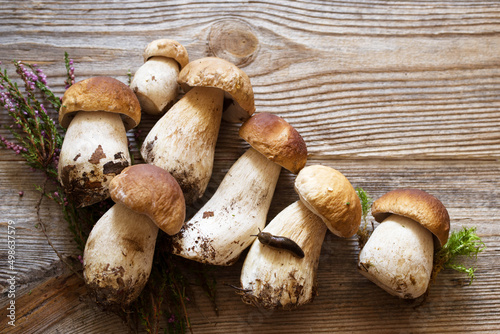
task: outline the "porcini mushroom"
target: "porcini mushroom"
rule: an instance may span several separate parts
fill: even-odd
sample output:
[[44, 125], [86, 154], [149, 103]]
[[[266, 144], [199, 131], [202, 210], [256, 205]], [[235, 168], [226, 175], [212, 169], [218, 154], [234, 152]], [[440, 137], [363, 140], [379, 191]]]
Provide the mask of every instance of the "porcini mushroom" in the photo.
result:
[[239, 133], [251, 146], [233, 165], [223, 179], [216, 192], [206, 204], [184, 225], [179, 234], [175, 235], [172, 241], [174, 254], [196, 261], [216, 265], [231, 265], [238, 259], [241, 252], [251, 244], [255, 238], [256, 230], [264, 228], [268, 212], [282, 166], [294, 173], [298, 173], [306, 163], [307, 157], [306, 144], [298, 132], [288, 123], [283, 119], [275, 115], [266, 113], [259, 113], [247, 120], [241, 127]]
[[177, 97], [179, 88], [177, 81], [180, 69], [187, 65], [189, 61], [187, 50], [178, 41], [167, 39], [158, 39], [148, 44], [143, 53], [144, 63], [136, 72], [131, 83], [131, 89], [134, 91], [138, 98], [142, 109], [145, 113], [155, 115], [164, 113], [171, 107]]
[[304, 251], [304, 258], [299, 258], [287, 251], [269, 247], [256, 240], [252, 245], [244, 262], [241, 274], [241, 286], [240, 293], [244, 302], [270, 309], [280, 308], [289, 309], [311, 302], [316, 294], [316, 275], [322, 245], [327, 228], [336, 235], [346, 238], [353, 236], [359, 227], [361, 220], [361, 203], [353, 187], [346, 177], [338, 171], [329, 167], [318, 165], [313, 165], [304, 168], [300, 171], [295, 181], [295, 189], [301, 200], [292, 204], [279, 213], [262, 231], [274, 235], [287, 238], [295, 242]]
[[434, 247], [438, 248], [444, 245], [448, 239], [450, 223], [448, 212], [442, 203], [435, 197], [420, 189], [397, 189], [387, 193], [375, 201], [372, 206], [372, 215], [377, 221], [383, 223], [376, 228], [359, 254], [358, 268], [360, 273], [392, 295], [407, 299], [417, 298], [426, 292], [432, 271]]
[[233, 114], [237, 114], [240, 120], [244, 120], [252, 115], [255, 109], [253, 92], [250, 80], [246, 74], [231, 63], [215, 57], [209, 57], [191, 62], [183, 68], [179, 75], [179, 81], [185, 90], [189, 90], [155, 125], [148, 134], [141, 149], [141, 155], [146, 162], [164, 168], [174, 176], [183, 190], [186, 201], [189, 205], [199, 199], [205, 191], [212, 173], [215, 147], [220, 125], [225, 96], [233, 100], [233, 107], [229, 109]]
[[104, 305], [127, 305], [137, 298], [147, 282], [151, 270], [158, 227], [171, 236], [180, 230], [185, 218], [185, 205], [182, 191], [173, 177], [163, 169], [151, 165], [143, 164], [129, 167], [113, 179], [110, 185], [111, 198], [117, 203], [102, 216], [93, 228], [86, 243], [83, 260], [84, 264], [84, 279], [90, 290], [98, 302]]
[[62, 126], [67, 128], [60, 154], [58, 169], [58, 177], [65, 190], [66, 194], [81, 206], [86, 206], [96, 203], [109, 197], [109, 184], [112, 179], [131, 163], [129, 153], [126, 131], [134, 127], [140, 122], [141, 117], [139, 101], [129, 87], [117, 80], [109, 77], [94, 77], [79, 82], [71, 86], [65, 93], [62, 99], [62, 105], [59, 112], [59, 121]]

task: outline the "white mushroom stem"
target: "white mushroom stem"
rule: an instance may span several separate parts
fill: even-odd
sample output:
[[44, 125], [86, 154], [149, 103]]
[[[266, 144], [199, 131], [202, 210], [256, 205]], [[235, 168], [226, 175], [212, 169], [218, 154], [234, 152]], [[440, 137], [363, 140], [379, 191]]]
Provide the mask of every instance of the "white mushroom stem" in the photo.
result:
[[61, 150], [58, 171], [59, 178], [67, 193], [71, 197], [82, 206], [94, 204], [109, 197], [109, 182], [126, 167], [131, 164], [125, 128], [120, 114], [100, 111], [92, 112], [80, 111], [76, 115], [67, 129]]
[[130, 86], [135, 93], [140, 103], [142, 110], [149, 114], [161, 114], [167, 111], [173, 103], [178, 94], [178, 86], [177, 79], [179, 72], [179, 65], [174, 59], [170, 58], [156, 56], [147, 60], [136, 72]]
[[167, 170], [177, 181], [181, 187], [187, 204], [191, 204], [202, 196], [208, 184], [212, 173], [215, 147], [218, 135], [221, 120], [224, 92], [217, 88], [194, 87], [181, 99], [156, 123], [147, 136], [141, 149], [142, 158], [147, 162]]
[[105, 305], [127, 305], [138, 297], [148, 280], [151, 270], [158, 228], [146, 215], [139, 214], [120, 204], [116, 204], [105, 213], [94, 226], [88, 238], [85, 248], [83, 260], [84, 264], [84, 278], [86, 283], [98, 302]]
[[424, 294], [428, 286], [433, 265], [433, 254], [434, 250], [432, 233], [414, 220], [398, 215], [390, 215], [374, 231], [360, 253], [358, 265], [359, 272], [391, 294], [401, 298], [410, 299], [416, 298]]
[[287, 251], [269, 247], [256, 240], [251, 247], [243, 265], [241, 276], [241, 291], [243, 302], [266, 308], [276, 308], [291, 309], [310, 302], [316, 294], [316, 274], [322, 245], [327, 228], [321, 219], [313, 213], [301, 202], [297, 201], [280, 212], [266, 227], [264, 231], [276, 236], [283, 236], [292, 240], [301, 247], [305, 255], [302, 259], [295, 257]]
[[257, 233], [265, 226], [267, 214], [269, 209], [281, 168], [253, 148], [249, 148], [233, 165], [229, 170], [213, 196], [184, 226], [178, 234], [173, 237], [173, 253], [180, 256], [200, 262], [216, 265], [231, 265], [237, 260], [242, 251], [253, 242]]

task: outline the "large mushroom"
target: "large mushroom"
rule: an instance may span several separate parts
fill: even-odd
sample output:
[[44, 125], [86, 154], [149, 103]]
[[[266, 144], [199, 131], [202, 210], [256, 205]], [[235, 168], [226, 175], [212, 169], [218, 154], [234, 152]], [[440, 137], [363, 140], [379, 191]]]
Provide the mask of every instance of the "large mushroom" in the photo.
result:
[[131, 83], [131, 89], [134, 91], [138, 98], [142, 109], [145, 113], [155, 115], [164, 113], [171, 107], [177, 97], [179, 88], [177, 81], [180, 69], [187, 65], [189, 61], [187, 50], [178, 41], [167, 39], [158, 39], [148, 44], [143, 53], [144, 63], [136, 72]]
[[215, 147], [218, 135], [225, 98], [233, 101], [226, 111], [234, 117], [229, 119], [242, 121], [250, 117], [255, 110], [253, 92], [250, 80], [246, 74], [234, 65], [224, 60], [212, 56], [191, 62], [183, 68], [179, 75], [179, 80], [185, 91], [189, 90], [155, 125], [148, 134], [141, 149], [141, 155], [146, 162], [164, 168], [176, 178], [184, 192], [186, 203], [191, 204], [200, 198], [205, 191], [212, 173]]
[[183, 227], [179, 233], [172, 238], [173, 253], [195, 261], [216, 265], [231, 265], [238, 259], [241, 252], [253, 242], [257, 231], [264, 228], [268, 212], [282, 166], [293, 173], [298, 173], [306, 163], [307, 157], [306, 144], [298, 132], [288, 123], [283, 119], [275, 115], [266, 113], [259, 113], [247, 120], [241, 127], [239, 133], [251, 146], [233, 165], [227, 173], [213, 196]]
[[109, 184], [112, 179], [131, 163], [129, 153], [126, 131], [134, 127], [140, 122], [141, 117], [139, 101], [129, 87], [117, 80], [109, 77], [94, 77], [79, 82], [71, 86], [64, 94], [59, 114], [59, 121], [62, 126], [67, 128], [60, 154], [58, 169], [59, 179], [65, 190], [66, 194], [82, 207], [96, 203], [109, 197]]
[[438, 248], [444, 245], [448, 239], [450, 223], [448, 212], [442, 203], [435, 197], [420, 189], [397, 189], [387, 193], [375, 201], [372, 206], [372, 215], [377, 221], [383, 223], [376, 228], [359, 254], [358, 268], [360, 273], [392, 295], [407, 299], [417, 298], [427, 291], [433, 267], [433, 261], [434, 247]]
[[143, 164], [129, 167], [113, 179], [110, 185], [111, 198], [117, 203], [104, 214], [94, 226], [88, 238], [84, 252], [84, 279], [96, 301], [104, 305], [115, 305], [124, 306], [129, 304], [138, 297], [147, 282], [151, 270], [158, 228], [171, 236], [180, 230], [185, 218], [185, 205], [182, 191], [173, 177], [163, 169], [151, 165]]
[[[322, 245], [327, 228], [336, 235], [345, 238], [352, 237], [356, 232], [361, 222], [361, 203], [353, 187], [346, 177], [338, 171], [329, 167], [318, 165], [313, 165], [304, 168], [300, 171], [295, 181], [295, 189], [299, 195], [300, 200], [288, 206], [275, 217], [265, 228], [262, 232], [269, 233], [275, 237], [283, 238], [281, 248], [270, 247], [257, 240], [252, 244], [244, 263], [241, 274], [241, 286], [240, 293], [244, 302], [270, 309], [282, 308], [287, 309], [292, 309], [304, 304], [311, 302], [316, 294], [316, 275]], [[298, 257], [289, 251], [291, 241], [301, 248], [304, 254], [303, 258]]]

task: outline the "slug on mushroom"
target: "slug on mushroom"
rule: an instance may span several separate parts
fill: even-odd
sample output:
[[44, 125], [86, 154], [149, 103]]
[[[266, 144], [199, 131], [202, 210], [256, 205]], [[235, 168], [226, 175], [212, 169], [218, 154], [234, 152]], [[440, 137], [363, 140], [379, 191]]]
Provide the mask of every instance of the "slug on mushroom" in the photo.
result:
[[140, 106], [136, 97], [129, 87], [117, 80], [109, 77], [94, 77], [76, 83], [69, 88], [63, 96], [59, 115], [59, 121], [62, 126], [67, 128], [60, 154], [58, 169], [58, 177], [66, 192], [80, 207], [91, 205], [109, 197], [109, 182], [125, 168], [131, 164], [127, 142], [126, 131], [138, 125], [141, 119]]
[[257, 237], [260, 243], [264, 245], [278, 249], [282, 249], [288, 251], [293, 255], [299, 258], [303, 258], [305, 256], [304, 252], [300, 246], [296, 242], [289, 238], [281, 236], [275, 236], [268, 232], [264, 232], [259, 229], [259, 233], [256, 235], [252, 235]]
[[113, 179], [110, 185], [111, 198], [117, 203], [107, 211], [94, 226], [88, 238], [84, 252], [84, 279], [96, 301], [104, 305], [117, 305], [124, 306], [129, 304], [138, 297], [148, 280], [151, 270], [158, 228], [170, 235], [177, 233], [183, 224], [185, 216], [185, 203], [181, 189], [173, 177], [167, 171], [152, 165], [142, 164], [129, 167]]
[[183, 227], [179, 233], [172, 238], [173, 253], [195, 261], [216, 265], [230, 265], [237, 261], [242, 251], [254, 241], [257, 230], [264, 228], [268, 212], [282, 166], [294, 173], [298, 173], [305, 164], [307, 159], [307, 150], [305, 142], [297, 131], [285, 120], [275, 115], [266, 113], [261, 113], [253, 116], [242, 125], [239, 133], [251, 146], [233, 165], [227, 173], [213, 196]]
[[[213, 57], [208, 57], [191, 62], [185, 66], [179, 74], [178, 81], [187, 92], [152, 128], [145, 139], [141, 149], [141, 154], [145, 162], [161, 167], [170, 172], [179, 183], [184, 193], [187, 204], [191, 204], [200, 198], [205, 191], [212, 174], [215, 147], [219, 131], [224, 104], [230, 105], [225, 112], [233, 116], [227, 118], [236, 121], [244, 121], [252, 115], [255, 109], [253, 92], [250, 80], [246, 74], [234, 65], [222, 59]], [[225, 103], [225, 99], [232, 102]]]
[[443, 246], [447, 241], [449, 235], [450, 221], [448, 212], [442, 203], [435, 197], [420, 189], [397, 189], [387, 193], [375, 201], [372, 205], [372, 215], [381, 224], [376, 228], [359, 254], [358, 269], [360, 273], [392, 295], [405, 299], [412, 299], [417, 298], [425, 293], [428, 287], [433, 267], [433, 259], [434, 249]]
[[177, 80], [180, 70], [189, 63], [189, 59], [187, 51], [180, 43], [174, 40], [164, 39], [159, 39], [148, 44], [143, 53], [144, 63], [135, 73], [131, 83], [131, 88], [137, 96], [143, 112], [153, 115], [163, 114], [171, 107], [178, 95], [179, 87]]
[[295, 189], [301, 199], [286, 207], [261, 231], [293, 240], [302, 250], [304, 254], [303, 258], [298, 257], [288, 251], [269, 247], [258, 241], [253, 243], [244, 262], [240, 278], [241, 284], [240, 292], [243, 302], [271, 309], [281, 308], [286, 309], [292, 309], [305, 304], [311, 302], [316, 294], [316, 274], [322, 245], [327, 229], [339, 236], [345, 238], [352, 237], [356, 232], [361, 222], [361, 204], [355, 190], [345, 176], [335, 169], [319, 165], [304, 167], [299, 173], [295, 181]]

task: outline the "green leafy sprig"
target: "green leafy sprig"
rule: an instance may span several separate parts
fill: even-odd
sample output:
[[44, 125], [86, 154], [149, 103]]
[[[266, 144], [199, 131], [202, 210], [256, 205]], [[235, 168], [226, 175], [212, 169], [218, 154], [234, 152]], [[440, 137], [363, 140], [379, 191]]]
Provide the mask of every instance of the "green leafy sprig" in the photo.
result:
[[431, 281], [434, 281], [438, 273], [445, 268], [450, 268], [462, 273], [466, 273], [470, 279], [469, 284], [472, 284], [475, 277], [476, 268], [470, 267], [460, 262], [464, 257], [477, 259], [478, 254], [483, 251], [486, 247], [479, 237], [476, 233], [476, 228], [474, 227], [468, 228], [464, 226], [461, 230], [452, 232], [446, 244], [434, 254], [434, 261], [433, 270], [431, 276]]

